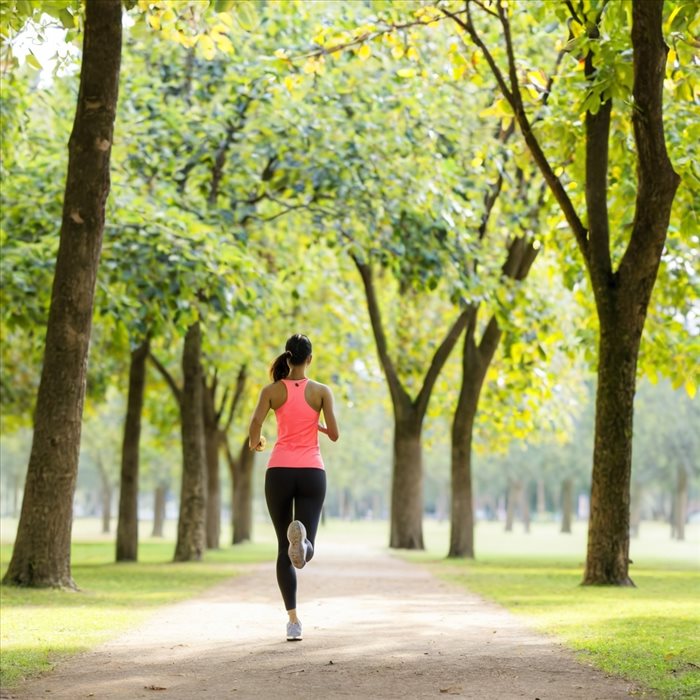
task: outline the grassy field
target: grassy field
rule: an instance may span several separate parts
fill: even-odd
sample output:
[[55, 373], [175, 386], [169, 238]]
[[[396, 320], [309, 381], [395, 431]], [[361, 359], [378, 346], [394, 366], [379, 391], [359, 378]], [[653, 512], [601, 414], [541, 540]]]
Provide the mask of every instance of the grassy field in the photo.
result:
[[[81, 590], [77, 593], [54, 590], [33, 590], [4, 586], [0, 587], [0, 607], [2, 618], [0, 633], [0, 686], [10, 688], [24, 678], [45, 671], [62, 658], [88, 649], [143, 620], [159, 606], [188, 598], [218, 582], [236, 575], [249, 563], [272, 560], [275, 548], [270, 540], [207, 552], [204, 562], [171, 564], [174, 548], [174, 523], [169, 523], [165, 539], [146, 539], [139, 544], [139, 563], [114, 564], [113, 535], [101, 535], [97, 520], [77, 520], [74, 527], [75, 543], [72, 548], [72, 571], [74, 579]], [[0, 528], [3, 543], [0, 547], [0, 568], [4, 574], [11, 555], [11, 541], [17, 523], [2, 520]]]
[[[555, 523], [533, 523], [531, 533], [504, 533], [502, 523], [479, 523], [476, 533], [477, 561], [446, 560], [450, 525], [426, 520], [424, 530], [427, 551], [401, 554], [438, 575], [503, 605], [527, 620], [528, 624], [555, 635], [579, 653], [585, 662], [630, 678], [668, 699], [700, 697], [700, 525], [689, 526], [685, 543], [670, 540], [667, 525], [642, 523], [641, 537], [631, 542], [631, 574], [638, 587], [621, 589], [580, 587], [585, 552], [586, 526], [577, 522], [571, 535], [560, 534]], [[145, 539], [140, 546], [138, 564], [113, 564], [113, 535], [101, 535], [97, 520], [77, 520], [74, 528], [73, 575], [82, 592], [0, 588], [2, 614], [0, 683], [9, 688], [23, 677], [41, 672], [66, 655], [87, 649], [141, 621], [158, 606], [187, 598], [225, 578], [237, 575], [249, 563], [272, 559], [274, 550], [270, 527], [256, 527], [256, 543], [208, 553], [203, 564], [172, 564], [175, 523], [168, 523], [165, 540]], [[383, 522], [329, 522], [322, 527], [318, 537], [327, 537], [336, 546], [359, 540], [381, 547], [386, 545], [389, 527]], [[0, 569], [5, 570], [9, 559], [15, 522], [1, 521]]]
[[503, 605], [538, 629], [555, 635], [580, 654], [581, 659], [611, 673], [620, 674], [651, 689], [661, 698], [700, 698], [700, 526], [689, 527], [686, 542], [671, 541], [667, 525], [643, 523], [641, 537], [631, 542], [631, 575], [637, 587], [620, 589], [580, 586], [585, 555], [585, 525], [578, 524], [573, 535], [561, 535], [554, 524], [535, 524], [530, 535], [520, 531], [505, 533], [500, 523], [482, 523], [476, 527], [477, 561], [446, 560], [448, 529], [447, 525], [427, 524], [426, 531], [427, 552], [405, 555], [411, 560], [428, 566], [435, 574]]

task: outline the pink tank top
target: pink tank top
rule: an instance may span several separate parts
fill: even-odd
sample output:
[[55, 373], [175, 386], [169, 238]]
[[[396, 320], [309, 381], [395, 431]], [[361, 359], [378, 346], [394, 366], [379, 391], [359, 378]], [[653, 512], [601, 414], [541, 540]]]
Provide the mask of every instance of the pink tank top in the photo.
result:
[[305, 400], [305, 391], [308, 380], [306, 378], [301, 380], [282, 379], [287, 390], [287, 400], [275, 411], [278, 433], [277, 438], [268, 463], [268, 468], [276, 467], [325, 468], [320, 451], [318, 434], [319, 414]]

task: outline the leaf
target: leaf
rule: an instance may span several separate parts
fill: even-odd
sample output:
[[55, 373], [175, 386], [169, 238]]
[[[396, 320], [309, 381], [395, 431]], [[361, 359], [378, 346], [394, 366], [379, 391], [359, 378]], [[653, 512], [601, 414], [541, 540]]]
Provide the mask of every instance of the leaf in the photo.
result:
[[246, 31], [251, 31], [258, 23], [258, 16], [254, 4], [248, 0], [240, 0], [236, 5], [236, 17], [241, 27]]
[[214, 0], [213, 8], [215, 13], [223, 13], [228, 12], [232, 8], [234, 4], [234, 0]]
[[685, 382], [685, 388], [686, 392], [690, 399], [694, 399], [697, 391], [697, 386], [695, 381], [692, 377], [688, 377]]
[[372, 54], [371, 48], [368, 44], [364, 43], [358, 51], [358, 55], [361, 60], [367, 60]]

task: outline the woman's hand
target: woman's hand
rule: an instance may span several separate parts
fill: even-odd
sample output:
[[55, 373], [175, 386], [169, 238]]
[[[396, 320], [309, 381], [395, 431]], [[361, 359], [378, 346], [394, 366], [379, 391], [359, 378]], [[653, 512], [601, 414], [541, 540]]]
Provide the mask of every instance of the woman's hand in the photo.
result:
[[328, 435], [328, 431], [327, 427], [320, 423], [318, 425], [318, 431], [327, 435]]

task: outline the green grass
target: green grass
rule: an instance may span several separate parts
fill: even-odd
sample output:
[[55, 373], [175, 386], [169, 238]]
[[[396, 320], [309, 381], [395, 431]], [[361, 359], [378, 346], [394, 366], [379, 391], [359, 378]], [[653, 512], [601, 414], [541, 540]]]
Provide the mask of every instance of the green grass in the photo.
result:
[[[30, 589], [7, 586], [0, 587], [0, 605], [2, 617], [0, 632], [0, 686], [10, 688], [26, 678], [50, 669], [55, 663], [71, 655], [91, 648], [122, 631], [138, 624], [160, 606], [188, 598], [223, 580], [238, 575], [245, 564], [269, 560], [275, 555], [271, 541], [225, 548], [207, 553], [203, 562], [171, 564], [174, 548], [173, 540], [146, 540], [139, 545], [139, 563], [114, 564], [114, 541], [98, 534], [94, 523], [76, 522], [78, 537], [85, 537], [88, 531], [95, 541], [77, 541], [72, 548], [72, 574], [81, 592], [71, 592], [48, 589]], [[0, 548], [0, 568], [4, 574], [11, 555], [11, 545], [3, 544]], [[11, 524], [3, 523], [3, 540], [13, 529]]]
[[700, 697], [700, 545], [697, 526], [690, 528], [690, 542], [671, 542], [666, 526], [644, 524], [641, 540], [633, 540], [631, 548], [634, 563], [630, 569], [636, 588], [580, 587], [585, 550], [585, 531], [581, 525], [575, 535], [560, 535], [554, 525], [535, 525], [531, 534], [503, 532], [502, 524], [484, 523], [477, 528], [477, 561], [445, 560], [444, 555], [447, 550], [446, 529], [434, 526], [425, 533], [429, 548], [427, 552], [406, 554], [408, 559], [427, 565], [435, 574], [503, 605], [536, 628], [555, 635], [578, 653], [581, 659], [607, 672], [624, 676], [668, 699]]

